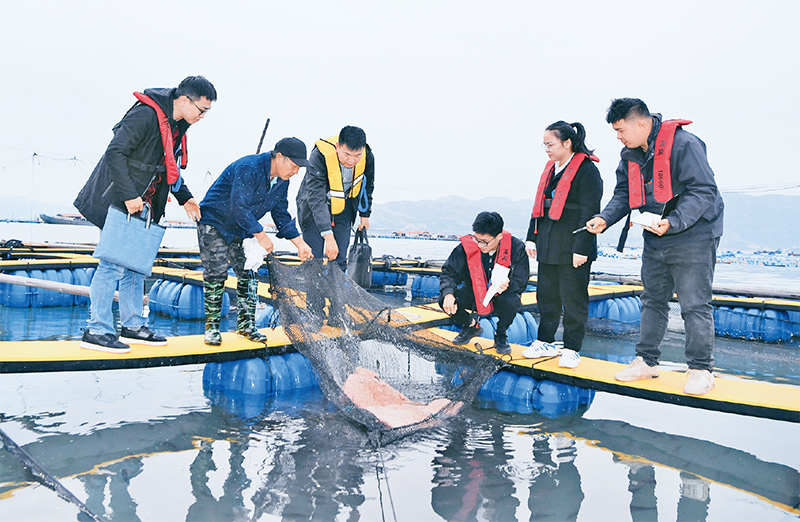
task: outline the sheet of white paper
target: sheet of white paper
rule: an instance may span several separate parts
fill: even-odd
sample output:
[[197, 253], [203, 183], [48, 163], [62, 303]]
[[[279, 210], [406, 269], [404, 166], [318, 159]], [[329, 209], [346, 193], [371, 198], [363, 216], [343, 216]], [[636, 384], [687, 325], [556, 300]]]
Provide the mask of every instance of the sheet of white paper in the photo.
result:
[[483, 306], [487, 306], [491, 300], [498, 292], [500, 286], [504, 283], [509, 281], [508, 275], [510, 271], [510, 268], [497, 264], [495, 264], [492, 271], [491, 278], [491, 282], [483, 301]]
[[660, 215], [654, 213], [648, 212], [642, 212], [638, 214], [632, 214], [631, 218], [631, 222], [637, 224], [641, 226], [650, 228], [654, 228], [654, 223], [662, 219]]

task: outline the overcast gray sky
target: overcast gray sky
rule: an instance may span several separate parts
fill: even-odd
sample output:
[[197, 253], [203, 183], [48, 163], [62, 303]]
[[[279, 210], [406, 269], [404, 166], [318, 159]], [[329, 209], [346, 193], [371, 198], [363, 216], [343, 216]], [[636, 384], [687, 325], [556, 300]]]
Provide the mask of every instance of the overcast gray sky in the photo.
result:
[[376, 156], [376, 201], [432, 199], [441, 196], [531, 198], [546, 158], [540, 144], [544, 127], [559, 119], [584, 122], [605, 182], [605, 201], [611, 194], [621, 146], [603, 116], [611, 99], [624, 96], [641, 97], [654, 112], [695, 121], [688, 129], [705, 141], [720, 189], [800, 195], [795, 128], [799, 120], [800, 4], [797, 0], [727, 1], [673, 0], [668, 2], [626, 1], [342, 1], [137, 1], [30, 0], [4, 3], [0, 20], [0, 62], [3, 108], [0, 117], [0, 172], [4, 195], [70, 204], [112, 138], [111, 128], [134, 102], [132, 90], [176, 86], [184, 76], [202, 74], [214, 83], [220, 96], [208, 116], [189, 131], [189, 167], [184, 177], [198, 198], [228, 163], [255, 150], [266, 118], [271, 118], [264, 151], [283, 136], [296, 135], [309, 145], [349, 124], [363, 127]]

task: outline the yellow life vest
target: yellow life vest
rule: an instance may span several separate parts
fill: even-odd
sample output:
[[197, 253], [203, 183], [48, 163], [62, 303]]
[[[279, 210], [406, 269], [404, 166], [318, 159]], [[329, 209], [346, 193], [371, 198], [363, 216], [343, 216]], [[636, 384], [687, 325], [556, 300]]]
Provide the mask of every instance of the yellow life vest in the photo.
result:
[[318, 140], [315, 144], [318, 149], [324, 156], [326, 163], [331, 202], [331, 212], [333, 216], [340, 213], [345, 209], [345, 202], [347, 198], [357, 198], [361, 190], [362, 183], [364, 182], [364, 174], [366, 163], [366, 150], [359, 161], [354, 168], [352, 184], [349, 194], [345, 194], [343, 179], [341, 168], [336, 151], [336, 146], [338, 142], [338, 135], [326, 140], [322, 139]]

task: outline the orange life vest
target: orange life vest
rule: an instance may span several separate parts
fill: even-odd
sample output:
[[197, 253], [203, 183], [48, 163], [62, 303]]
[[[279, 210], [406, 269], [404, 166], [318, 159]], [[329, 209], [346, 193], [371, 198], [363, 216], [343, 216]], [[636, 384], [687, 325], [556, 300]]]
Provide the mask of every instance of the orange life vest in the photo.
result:
[[[656, 201], [660, 203], [665, 203], [673, 198], [671, 179], [670, 159], [674, 141], [674, 136], [678, 127], [692, 123], [690, 120], [663, 120], [656, 138], [654, 147], [653, 172], [653, 190]], [[646, 204], [645, 182], [640, 167], [636, 162], [628, 161], [628, 168], [629, 207], [634, 210]]]
[[[559, 220], [562, 214], [571, 185], [580, 166], [587, 157], [592, 161], [599, 162], [598, 158], [594, 156], [588, 156], [584, 153], [576, 153], [570, 161], [558, 182], [552, 198], [548, 215], [552, 220]], [[545, 193], [555, 171], [555, 161], [548, 161], [541, 176], [538, 187], [532, 213], [532, 218], [539, 218], [544, 216], [545, 208], [545, 200], [548, 199]]]
[[[169, 185], [173, 185], [180, 177], [179, 168], [174, 156], [174, 146], [172, 129], [168, 118], [159, 105], [148, 96], [138, 92], [133, 92], [134, 96], [141, 102], [149, 106], [155, 110], [158, 118], [160, 132], [165, 155], [164, 162], [166, 167], [167, 181]], [[181, 141], [181, 164], [180, 168], [186, 168], [188, 161], [187, 139], [185, 132]]]
[[[481, 253], [480, 249], [473, 239], [471, 235], [460, 236], [461, 243], [465, 250], [469, 272], [471, 277], [476, 309], [479, 315], [488, 315], [493, 309], [491, 301], [485, 308], [482, 304], [490, 283], [486, 279], [481, 258]], [[495, 263], [510, 268], [511, 258], [511, 235], [508, 231], [503, 230], [500, 242], [496, 252]]]

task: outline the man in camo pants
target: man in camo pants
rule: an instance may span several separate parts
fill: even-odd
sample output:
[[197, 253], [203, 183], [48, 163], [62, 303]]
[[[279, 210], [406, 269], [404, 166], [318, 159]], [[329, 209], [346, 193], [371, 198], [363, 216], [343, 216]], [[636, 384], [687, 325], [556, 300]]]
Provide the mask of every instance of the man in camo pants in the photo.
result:
[[312, 257], [311, 250], [299, 234], [294, 220], [288, 212], [287, 192], [290, 178], [296, 174], [301, 166], [308, 167], [305, 144], [297, 138], [284, 138], [277, 143], [272, 151], [263, 154], [246, 156], [230, 164], [209, 189], [200, 205], [202, 217], [197, 226], [198, 239], [204, 272], [204, 303], [206, 319], [205, 345], [219, 346], [222, 341], [219, 329], [222, 297], [229, 265], [237, 275], [237, 334], [255, 342], [266, 342], [267, 338], [255, 328], [255, 309], [257, 301], [257, 277], [254, 271], [245, 269], [245, 255], [241, 241], [253, 236], [269, 254], [275, 247], [258, 221], [269, 211], [278, 230], [277, 237], [289, 239], [297, 248], [300, 259], [304, 261]]

